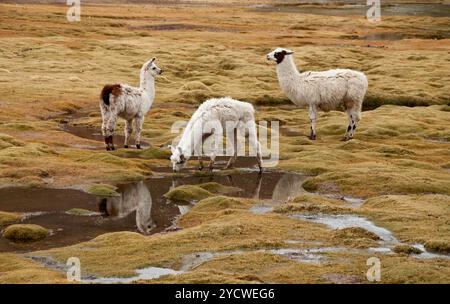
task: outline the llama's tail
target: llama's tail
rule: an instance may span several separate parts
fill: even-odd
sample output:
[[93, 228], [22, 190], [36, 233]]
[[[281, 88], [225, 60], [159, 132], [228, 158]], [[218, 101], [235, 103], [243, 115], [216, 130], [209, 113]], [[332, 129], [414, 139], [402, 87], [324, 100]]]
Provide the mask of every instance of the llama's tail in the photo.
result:
[[110, 103], [110, 94], [117, 96], [121, 94], [121, 88], [120, 84], [115, 84], [113, 85], [105, 85], [102, 90], [100, 96], [102, 100], [105, 105], [109, 105]]

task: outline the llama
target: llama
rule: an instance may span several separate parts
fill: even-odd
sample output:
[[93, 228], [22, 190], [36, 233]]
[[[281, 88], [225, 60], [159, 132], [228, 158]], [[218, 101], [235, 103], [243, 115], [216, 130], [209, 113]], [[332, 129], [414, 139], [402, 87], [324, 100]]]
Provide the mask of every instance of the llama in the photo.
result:
[[154, 57], [152, 59], [144, 63], [140, 71], [140, 87], [134, 87], [124, 84], [105, 85], [101, 91], [100, 102], [100, 108], [102, 116], [102, 133], [104, 137], [107, 151], [115, 149], [113, 142], [113, 137], [118, 116], [125, 119], [125, 138], [124, 147], [129, 148], [129, 142], [133, 129], [133, 120], [136, 133], [135, 142], [137, 150], [141, 148], [140, 143], [141, 132], [145, 116], [152, 105], [155, 95], [155, 77], [162, 74], [162, 69], [156, 66]]
[[189, 121], [177, 146], [175, 147], [170, 146], [172, 152], [171, 161], [173, 165], [173, 170], [178, 171], [184, 168], [189, 158], [195, 154], [198, 156], [199, 164], [199, 170], [203, 170], [203, 164], [201, 155], [203, 142], [212, 135], [214, 139], [214, 148], [212, 149], [210, 157], [209, 170], [212, 171], [216, 155], [221, 146], [223, 131], [225, 129], [228, 142], [232, 144], [233, 154], [226, 165], [225, 169], [232, 167], [237, 157], [238, 146], [237, 132], [248, 136], [250, 147], [256, 152], [256, 156], [260, 173], [262, 172], [262, 164], [261, 147], [257, 137], [254, 107], [249, 103], [236, 100], [229, 97], [223, 98], [213, 98], [206, 101], [200, 105]]
[[299, 106], [304, 105], [309, 105], [309, 117], [311, 125], [311, 132], [309, 138], [314, 141], [317, 137], [316, 128], [316, 123], [317, 109], [327, 112], [341, 106], [343, 106], [347, 113], [349, 123], [343, 140], [348, 140], [353, 138], [357, 124], [360, 120], [362, 104], [368, 87], [368, 82], [366, 76], [361, 72], [348, 69], [337, 69], [319, 72], [310, 71], [301, 73], [298, 71], [293, 59], [293, 51], [281, 48], [278, 48], [266, 55], [268, 60], [276, 61], [277, 65], [276, 69], [280, 86], [285, 95], [295, 104]]

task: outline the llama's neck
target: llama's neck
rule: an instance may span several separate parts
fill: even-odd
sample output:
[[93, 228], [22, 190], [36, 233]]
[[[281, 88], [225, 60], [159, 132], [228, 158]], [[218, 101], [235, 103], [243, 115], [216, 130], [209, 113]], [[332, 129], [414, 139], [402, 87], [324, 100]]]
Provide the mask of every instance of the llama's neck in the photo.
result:
[[193, 120], [188, 123], [185, 129], [180, 141], [178, 145], [182, 150], [182, 151], [187, 160], [195, 154], [195, 152], [201, 153], [201, 151], [196, 151], [197, 149], [201, 149], [203, 133], [202, 135], [202, 127], [201, 123], [197, 120]]
[[140, 80], [140, 88], [144, 90], [148, 95], [150, 99], [150, 102], [152, 102], [155, 96], [155, 81], [154, 77], [147, 73], [141, 71]]
[[276, 71], [277, 69], [277, 74], [280, 86], [282, 90], [293, 102], [297, 102], [299, 86], [301, 86], [302, 80], [299, 72], [294, 62], [292, 54], [284, 57], [284, 59], [281, 63], [277, 64]]

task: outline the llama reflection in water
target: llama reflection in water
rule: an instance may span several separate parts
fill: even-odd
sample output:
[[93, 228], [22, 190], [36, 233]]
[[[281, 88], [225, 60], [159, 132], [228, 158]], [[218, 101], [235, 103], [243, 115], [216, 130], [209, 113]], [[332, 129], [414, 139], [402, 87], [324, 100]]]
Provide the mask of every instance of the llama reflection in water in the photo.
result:
[[100, 211], [107, 216], [120, 219], [124, 218], [136, 210], [136, 225], [138, 230], [142, 233], [147, 235], [156, 227], [156, 223], [153, 220], [151, 215], [152, 203], [151, 193], [143, 181], [142, 181], [128, 185], [121, 192], [121, 196], [104, 199], [100, 202], [99, 207]]

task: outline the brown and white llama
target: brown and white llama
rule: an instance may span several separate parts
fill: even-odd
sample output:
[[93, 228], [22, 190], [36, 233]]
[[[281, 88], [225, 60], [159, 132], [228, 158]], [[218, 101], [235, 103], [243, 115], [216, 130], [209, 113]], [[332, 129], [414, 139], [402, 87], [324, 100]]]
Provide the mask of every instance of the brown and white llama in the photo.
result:
[[135, 142], [137, 150], [141, 148], [140, 143], [141, 132], [145, 116], [151, 107], [155, 96], [155, 77], [162, 74], [162, 70], [155, 63], [155, 57], [144, 63], [140, 71], [140, 87], [135, 87], [124, 84], [105, 85], [101, 91], [100, 100], [100, 108], [102, 116], [102, 133], [104, 137], [107, 151], [115, 149], [113, 142], [113, 136], [115, 131], [118, 116], [126, 120], [125, 129], [125, 138], [124, 147], [128, 149], [130, 137], [133, 131], [133, 124], [136, 132]]

